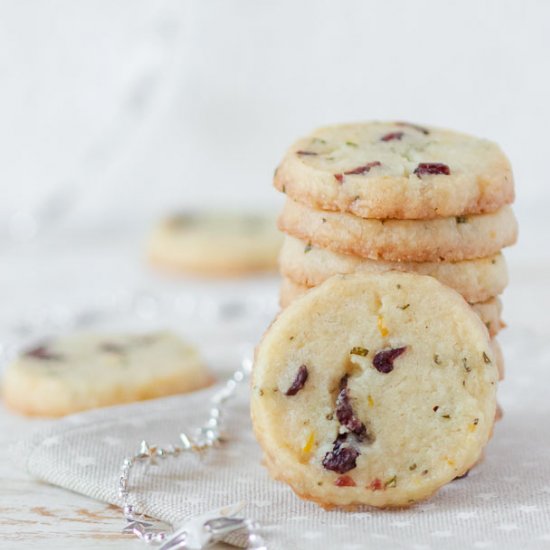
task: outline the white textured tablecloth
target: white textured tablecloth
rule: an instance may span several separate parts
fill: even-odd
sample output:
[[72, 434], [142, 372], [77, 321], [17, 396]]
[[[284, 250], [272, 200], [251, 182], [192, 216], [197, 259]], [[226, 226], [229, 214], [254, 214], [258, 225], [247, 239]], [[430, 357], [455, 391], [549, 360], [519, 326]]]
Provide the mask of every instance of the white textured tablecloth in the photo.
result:
[[[497, 426], [483, 463], [474, 469], [467, 478], [451, 483], [430, 500], [405, 511], [382, 511], [371, 509], [355, 512], [324, 511], [313, 504], [299, 500], [286, 485], [271, 480], [261, 464], [261, 452], [252, 435], [248, 412], [247, 388], [243, 387], [229, 407], [227, 418], [228, 442], [201, 461], [195, 457], [169, 458], [150, 468], [146, 476], [136, 469], [134, 489], [140, 511], [176, 525], [190, 515], [241, 500], [247, 501], [246, 515], [259, 520], [269, 549], [336, 548], [346, 550], [369, 548], [378, 549], [442, 549], [457, 550], [491, 548], [508, 550], [550, 548], [550, 347], [544, 334], [520, 327], [509, 329], [501, 339], [507, 361], [507, 377], [499, 392], [506, 416]], [[34, 477], [117, 505], [117, 482], [121, 459], [135, 453], [142, 439], [162, 445], [177, 442], [179, 432], [199, 426], [207, 413], [207, 397], [213, 390], [206, 390], [199, 393], [79, 414], [53, 423], [30, 440], [16, 445], [16, 459]]]

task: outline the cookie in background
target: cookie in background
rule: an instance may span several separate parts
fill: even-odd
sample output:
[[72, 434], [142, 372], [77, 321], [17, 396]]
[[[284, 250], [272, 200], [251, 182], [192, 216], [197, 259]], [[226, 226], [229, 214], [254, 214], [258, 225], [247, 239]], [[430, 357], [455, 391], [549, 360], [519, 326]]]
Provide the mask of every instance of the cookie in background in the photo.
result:
[[171, 332], [164, 331], [140, 334], [77, 333], [50, 340], [25, 351], [7, 368], [4, 377], [2, 391], [4, 402], [12, 410], [28, 415], [56, 417], [90, 409], [138, 401], [194, 391], [208, 386], [214, 382], [214, 378], [199, 355], [198, 350]]
[[147, 255], [151, 265], [163, 271], [179, 275], [191, 275], [218, 278], [245, 276], [265, 272], [274, 272], [277, 268], [277, 259], [283, 240], [276, 228], [275, 217], [262, 213], [226, 211], [198, 211], [175, 214], [161, 221], [154, 230], [148, 243]]

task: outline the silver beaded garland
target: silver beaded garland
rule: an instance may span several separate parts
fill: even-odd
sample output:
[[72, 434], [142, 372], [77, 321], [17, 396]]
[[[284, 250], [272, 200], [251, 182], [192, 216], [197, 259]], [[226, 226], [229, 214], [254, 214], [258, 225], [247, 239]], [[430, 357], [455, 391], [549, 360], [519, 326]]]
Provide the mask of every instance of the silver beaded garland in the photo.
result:
[[[179, 436], [181, 444], [162, 447], [142, 441], [136, 454], [123, 460], [118, 485], [118, 494], [122, 503], [122, 508], [126, 523], [123, 533], [130, 533], [146, 543], [162, 545], [160, 550], [199, 549], [208, 547], [232, 532], [245, 530], [247, 534], [248, 549], [266, 550], [263, 539], [258, 532], [259, 524], [247, 518], [238, 518], [234, 515], [242, 506], [237, 504], [226, 508], [234, 511], [228, 513], [227, 510], [216, 510], [198, 518], [200, 525], [192, 518], [185, 525], [171, 533], [155, 529], [148, 529], [154, 525], [144, 520], [143, 516], [136, 517], [133, 506], [130, 501], [129, 483], [131, 470], [138, 464], [157, 465], [157, 459], [165, 459], [169, 457], [176, 457], [186, 452], [201, 453], [224, 442], [221, 430], [222, 407], [233, 395], [239, 384], [246, 380], [251, 368], [251, 361], [245, 358], [240, 369], [234, 372], [223, 387], [211, 399], [211, 406], [207, 420], [193, 438], [182, 432]], [[196, 537], [198, 527], [201, 535]]]

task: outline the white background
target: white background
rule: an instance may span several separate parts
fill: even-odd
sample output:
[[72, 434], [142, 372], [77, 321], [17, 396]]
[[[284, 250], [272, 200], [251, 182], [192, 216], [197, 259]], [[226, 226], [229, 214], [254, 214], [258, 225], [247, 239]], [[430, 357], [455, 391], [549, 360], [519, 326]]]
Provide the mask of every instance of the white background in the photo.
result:
[[437, 0], [332, 1], [184, 0], [50, 1], [21, 0], [0, 2], [0, 151], [0, 217], [6, 223], [10, 214], [37, 204], [53, 190], [70, 202], [73, 222], [104, 225], [116, 220], [134, 220], [144, 227], [166, 209], [205, 203], [279, 205], [281, 201], [271, 187], [272, 171], [288, 145], [297, 137], [322, 124], [359, 119], [401, 119], [456, 128], [498, 141], [512, 159], [517, 183], [517, 211], [522, 228], [520, 244], [510, 253], [511, 259], [550, 260], [547, 242], [550, 189], [546, 166], [550, 124], [550, 3], [543, 0], [441, 2]]

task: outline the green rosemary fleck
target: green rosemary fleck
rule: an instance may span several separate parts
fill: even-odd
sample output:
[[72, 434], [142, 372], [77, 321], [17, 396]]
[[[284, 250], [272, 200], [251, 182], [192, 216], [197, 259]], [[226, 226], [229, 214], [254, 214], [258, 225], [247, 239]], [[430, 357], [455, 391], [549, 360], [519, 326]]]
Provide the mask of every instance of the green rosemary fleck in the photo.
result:
[[391, 488], [396, 487], [397, 481], [397, 477], [395, 474], [394, 476], [385, 482], [384, 487], [387, 488]]
[[365, 357], [368, 355], [369, 351], [368, 349], [361, 347], [353, 347], [350, 351], [350, 355], [357, 355]]

